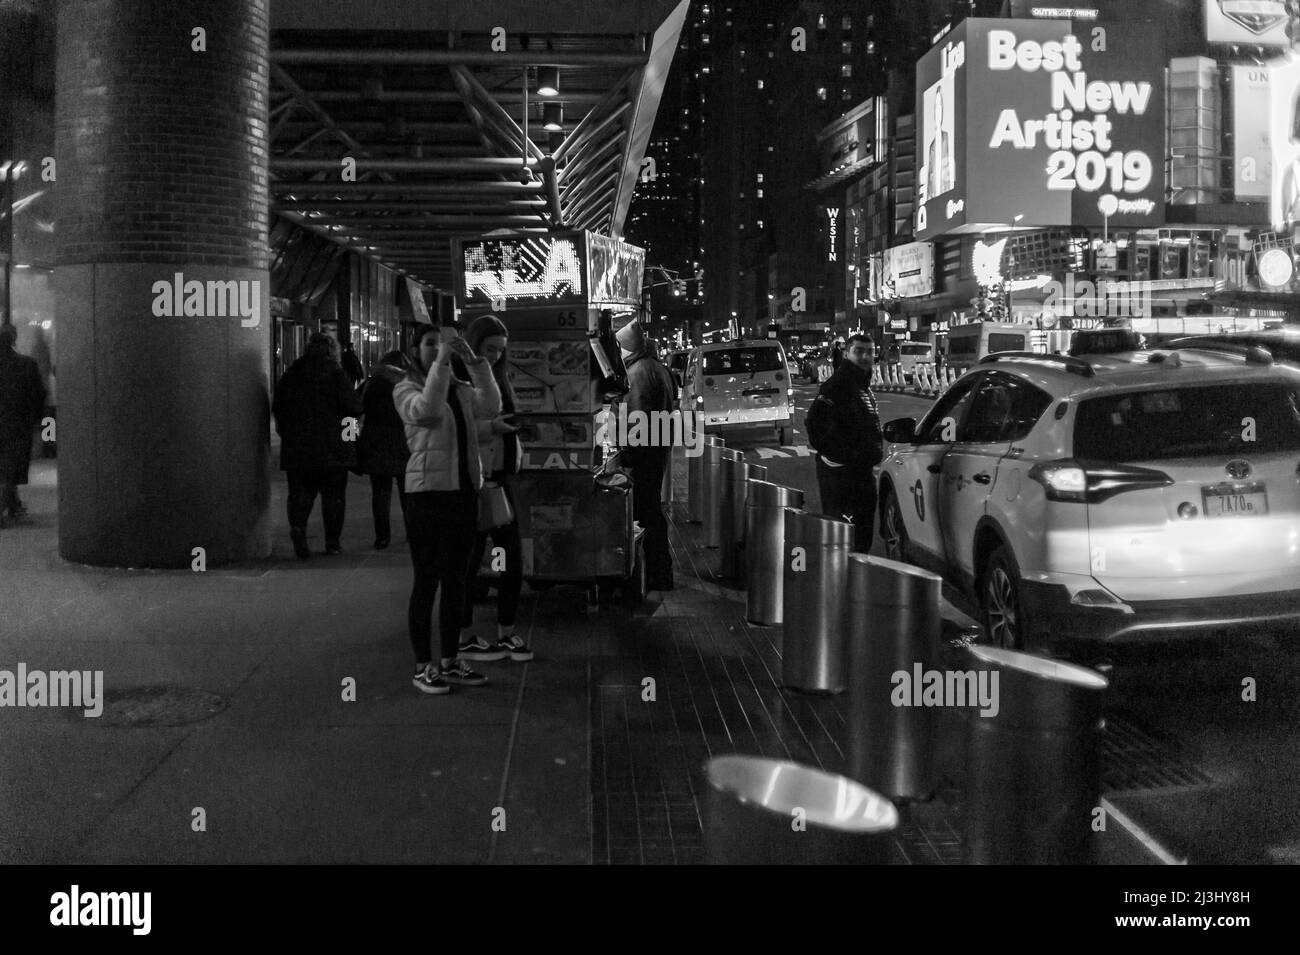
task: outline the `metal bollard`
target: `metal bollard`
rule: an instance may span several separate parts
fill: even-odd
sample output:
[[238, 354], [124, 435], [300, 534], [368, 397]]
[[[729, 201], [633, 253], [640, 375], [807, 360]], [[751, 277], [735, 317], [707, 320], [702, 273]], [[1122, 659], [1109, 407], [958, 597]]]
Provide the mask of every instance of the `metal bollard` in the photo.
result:
[[674, 498], [673, 487], [675, 462], [679, 460], [683, 449], [680, 445], [672, 445], [665, 463], [665, 472], [661, 483], [660, 496], [661, 504], [671, 504]]
[[705, 483], [707, 448], [725, 446], [721, 438], [714, 436], [705, 436], [702, 455], [688, 459], [688, 511], [690, 522], [699, 523], [704, 520], [706, 496]]
[[782, 655], [782, 683], [788, 688], [808, 691], [838, 693], [846, 686], [847, 666], [845, 640], [847, 625], [846, 585], [853, 527], [850, 523], [800, 510], [786, 510], [785, 515], [785, 539], [783, 561], [783, 618], [785, 622]]
[[704, 458], [704, 487], [703, 542], [706, 547], [715, 548], [719, 546], [719, 536], [720, 528], [719, 511], [722, 495], [722, 486], [721, 463], [724, 457], [736, 454], [720, 444], [716, 446], [706, 446]]
[[728, 464], [724, 462], [724, 480], [730, 478], [732, 482], [730, 497], [731, 504], [730, 515], [724, 515], [724, 538], [722, 552], [721, 576], [730, 579], [742, 580], [746, 577], [745, 548], [745, 511], [750, 479], [766, 480], [767, 466], [742, 462], [737, 463], [728, 470]]
[[738, 493], [743, 494], [743, 481], [747, 468], [742, 452], [731, 452], [734, 456], [724, 455], [721, 465], [721, 477], [722, 487], [718, 514], [720, 559], [718, 567], [718, 576], [725, 578], [734, 577], [735, 561], [735, 532], [734, 525], [735, 501]]
[[712, 513], [706, 514], [704, 524], [709, 548], [725, 549], [721, 559], [726, 560], [725, 550], [729, 545], [729, 524], [731, 509], [731, 501], [734, 482], [730, 470], [743, 461], [743, 452], [724, 447], [721, 451], [717, 470], [708, 477], [716, 486], [716, 490], [710, 501]]
[[804, 505], [804, 492], [765, 481], [750, 479], [747, 500], [746, 517], [747, 619], [756, 624], [769, 626], [782, 624], [783, 618], [783, 604], [785, 521], [785, 509], [801, 509]]
[[981, 716], [978, 709], [968, 711], [966, 794], [963, 810], [963, 861], [968, 864], [1089, 864], [1094, 862], [1093, 811], [1099, 805], [1101, 712], [1107, 679], [1091, 669], [1018, 652], [988, 647], [971, 647], [966, 654], [980, 679], [996, 673], [998, 684], [987, 681], [998, 709], [995, 715]]
[[900, 822], [897, 811], [889, 801], [852, 780], [793, 762], [730, 754], [709, 760], [705, 768], [708, 785], [705, 834], [707, 864], [883, 864], [892, 860], [891, 835]]
[[918, 665], [922, 673], [935, 668], [940, 660], [942, 577], [914, 566], [883, 558], [857, 554], [850, 557], [848, 579], [849, 603], [849, 662], [848, 775], [894, 799], [928, 799], [935, 790], [935, 756], [939, 727], [939, 712], [931, 707], [894, 705], [895, 674], [901, 671], [912, 679]]

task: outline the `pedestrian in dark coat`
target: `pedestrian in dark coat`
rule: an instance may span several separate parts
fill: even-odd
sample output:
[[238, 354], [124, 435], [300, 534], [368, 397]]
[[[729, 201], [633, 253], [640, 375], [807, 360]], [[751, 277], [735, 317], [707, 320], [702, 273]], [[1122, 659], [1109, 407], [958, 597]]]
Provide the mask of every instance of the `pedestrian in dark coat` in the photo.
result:
[[341, 364], [348, 378], [355, 388], [366, 376], [363, 365], [354, 350], [353, 342], [349, 342], [343, 352], [341, 358]]
[[[661, 497], [664, 474], [670, 459], [670, 447], [625, 447], [620, 454], [631, 466], [633, 478], [633, 517], [644, 529], [644, 549], [648, 590], [672, 590], [674, 586], [671, 554], [668, 542], [667, 524]], [[636, 416], [645, 415], [647, 420], [656, 412], [672, 412], [676, 402], [676, 387], [671, 374], [648, 350], [643, 330], [635, 320], [618, 331], [617, 336], [627, 371], [629, 389], [625, 399], [630, 422]]]
[[27, 483], [34, 429], [39, 425], [45, 408], [46, 392], [36, 360], [15, 352], [17, 332], [13, 325], [0, 326], [0, 526], [24, 514], [26, 510], [17, 499], [17, 486]]
[[332, 340], [326, 334], [314, 333], [308, 340], [306, 353], [288, 369], [278, 384], [272, 408], [281, 441], [281, 467], [286, 473], [289, 485], [288, 516], [295, 552], [301, 559], [310, 555], [306, 542], [306, 526], [318, 493], [321, 497], [327, 554], [340, 553], [340, 539], [344, 521], [347, 473], [357, 462], [355, 422], [350, 428], [344, 418], [358, 418], [362, 407], [349, 379], [333, 355]]
[[864, 335], [854, 335], [848, 339], [846, 352], [837, 370], [821, 387], [805, 418], [805, 429], [811, 446], [817, 452], [816, 471], [823, 514], [852, 522], [855, 529], [854, 552], [867, 553], [871, 547], [876, 494], [873, 469], [882, 459], [884, 446], [878, 407], [870, 386], [875, 355], [874, 343]]
[[390, 509], [393, 486], [396, 482], [400, 500], [405, 501], [404, 480], [409, 455], [404, 425], [396, 409], [393, 399], [393, 386], [413, 371], [413, 363], [403, 352], [395, 350], [383, 356], [380, 363], [361, 389], [361, 400], [363, 407], [362, 431], [358, 445], [358, 463], [360, 472], [369, 476], [372, 490], [372, 513], [375, 530], [375, 549], [385, 549], [391, 537]]

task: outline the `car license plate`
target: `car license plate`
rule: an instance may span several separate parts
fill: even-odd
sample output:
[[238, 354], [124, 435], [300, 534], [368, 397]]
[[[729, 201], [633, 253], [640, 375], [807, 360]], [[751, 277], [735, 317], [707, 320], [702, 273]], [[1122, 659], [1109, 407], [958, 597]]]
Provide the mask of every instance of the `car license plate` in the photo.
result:
[[765, 406], [771, 405], [772, 401], [771, 397], [761, 396], [752, 396], [751, 399], [754, 405]]
[[1266, 490], [1263, 484], [1252, 484], [1248, 485], [1222, 485], [1206, 486], [1202, 488], [1204, 512], [1209, 518], [1252, 516], [1266, 515], [1268, 511]]

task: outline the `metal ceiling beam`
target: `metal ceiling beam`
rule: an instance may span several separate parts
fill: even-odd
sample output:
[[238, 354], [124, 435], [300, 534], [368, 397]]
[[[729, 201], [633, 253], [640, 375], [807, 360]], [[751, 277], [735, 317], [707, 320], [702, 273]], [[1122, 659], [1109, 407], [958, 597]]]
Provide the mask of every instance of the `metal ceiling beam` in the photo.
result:
[[[379, 172], [418, 172], [431, 173], [504, 172], [518, 168], [523, 160], [495, 157], [472, 157], [452, 159], [427, 158], [423, 159], [366, 159], [357, 164], [358, 169]], [[287, 159], [271, 158], [270, 162], [271, 170], [288, 172], [339, 171], [339, 159], [319, 158]], [[530, 157], [528, 161], [530, 166], [535, 165], [537, 160]]]
[[417, 229], [424, 227], [436, 227], [461, 224], [500, 223], [525, 225], [538, 224], [537, 216], [484, 213], [480, 215], [467, 214], [463, 215], [450, 214], [446, 215], [430, 214], [407, 216], [351, 216], [331, 220], [324, 216], [309, 217], [315, 222], [342, 226], [346, 229], [393, 226], [398, 229], [407, 227]]
[[305, 194], [322, 193], [334, 194], [371, 193], [379, 195], [434, 195], [438, 194], [459, 195], [505, 195], [540, 196], [543, 187], [541, 183], [522, 184], [518, 182], [473, 180], [469, 181], [429, 180], [400, 181], [392, 183], [380, 183], [276, 180], [270, 184], [271, 191], [278, 193], [290, 194], [301, 192]]
[[465, 97], [467, 109], [471, 106], [471, 100], [475, 100], [487, 109], [484, 119], [495, 118], [497, 124], [533, 157], [539, 161], [538, 168], [542, 175], [551, 211], [552, 227], [562, 227], [564, 221], [554, 160], [544, 155], [505, 110], [465, 67], [453, 64], [450, 69], [457, 87]]
[[589, 211], [594, 202], [604, 199], [608, 199], [610, 188], [618, 176], [617, 163], [617, 157], [612, 157], [609, 169], [601, 176], [592, 178], [589, 192], [574, 201], [567, 209], [567, 213], [570, 219], [577, 220], [585, 213]]
[[[335, 232], [321, 227], [308, 219], [293, 212], [283, 212], [282, 217], [311, 232], [347, 249], [374, 261], [380, 260], [367, 248], [375, 243], [346, 239]], [[404, 270], [396, 269], [404, 274]]]
[[[368, 95], [360, 91], [344, 89], [317, 90], [313, 94], [318, 101], [331, 102], [391, 102], [413, 104], [456, 104], [462, 101], [460, 95], [454, 91], [436, 90], [385, 90]], [[544, 98], [548, 102], [576, 103], [585, 102], [599, 103], [607, 95], [605, 90], [564, 90], [558, 96]], [[505, 105], [520, 105], [523, 99], [522, 92], [494, 91], [494, 100]], [[537, 98], [530, 93], [529, 100], [533, 101]]]
[[682, 0], [656, 30], [650, 45], [650, 53], [637, 86], [634, 113], [628, 127], [627, 144], [622, 165], [622, 177], [616, 189], [610, 233], [613, 237], [621, 237], [624, 223], [640, 172], [640, 165], [649, 142], [654, 121], [690, 4], [690, 0]]
[[[491, 119], [514, 140], [517, 149], [525, 144], [524, 132], [510, 115], [478, 81], [470, 71], [462, 66], [456, 65], [451, 67], [453, 79], [462, 93], [467, 89], [472, 95], [466, 95], [467, 105], [472, 98], [476, 104], [485, 107], [485, 119]], [[527, 142], [528, 152], [539, 161], [545, 156], [529, 136]]]
[[442, 50], [430, 49], [390, 49], [351, 47], [347, 48], [299, 48], [271, 50], [273, 64], [383, 65], [420, 67], [461, 65], [490, 66], [623, 67], [644, 65], [649, 57], [644, 52], [576, 51], [568, 52], [549, 50], [492, 52], [461, 49]]
[[[282, 67], [272, 63], [270, 67], [272, 79], [292, 95], [299, 106], [307, 111], [351, 149], [363, 157], [368, 157], [369, 153], [361, 144], [336, 124], [332, 117], [310, 97], [308, 93], [292, 79]], [[274, 134], [270, 140], [274, 144]], [[285, 113], [286, 119], [290, 113]]]
[[481, 211], [506, 211], [545, 208], [546, 202], [540, 199], [530, 200], [501, 200], [485, 202], [481, 197], [448, 197], [444, 200], [431, 202], [382, 200], [331, 199], [280, 201], [274, 203], [272, 208], [297, 211], [321, 211], [333, 215], [344, 215], [369, 211], [400, 211], [411, 212], [469, 208]]
[[[448, 137], [460, 134], [462, 138], [476, 137], [477, 128], [471, 122], [453, 122], [411, 119], [405, 119], [401, 125], [406, 133], [420, 133]], [[386, 132], [390, 123], [386, 120], [349, 118], [347, 122], [348, 127], [356, 130], [369, 129]], [[285, 125], [290, 130], [300, 126], [315, 126], [317, 123], [300, 120], [292, 120]], [[566, 130], [577, 129], [577, 123], [562, 124]], [[548, 137], [551, 131], [543, 130]], [[536, 131], [530, 127], [530, 134]], [[543, 129], [540, 125], [536, 129]]]
[[590, 153], [581, 160], [570, 165], [565, 169], [566, 188], [565, 195], [566, 199], [571, 196], [582, 192], [585, 184], [584, 177], [589, 177], [591, 169], [607, 163], [610, 157], [618, 158], [621, 154], [620, 143], [622, 136], [611, 139], [600, 151]]
[[[602, 140], [601, 136], [610, 126], [619, 121], [631, 108], [631, 102], [624, 102], [618, 106], [607, 116], [584, 133], [581, 142], [571, 144], [573, 137], [569, 137], [555, 155], [558, 162], [564, 162], [569, 166], [577, 162], [592, 148], [602, 148], [609, 140]], [[621, 137], [625, 131], [620, 127], [614, 138]]]
[[[452, 78], [462, 99], [462, 105], [474, 124], [487, 147], [493, 152], [519, 156], [522, 167], [524, 150], [523, 136], [517, 127], [511, 128], [511, 124], [503, 124], [500, 120], [500, 107], [494, 103], [489, 103], [489, 96], [479, 97], [473, 85], [466, 78], [466, 74], [453, 68], [451, 72]], [[489, 141], [489, 134], [495, 135], [495, 147]], [[481, 107], [497, 106], [497, 113]], [[534, 151], [534, 157], [541, 158], [541, 151]]]
[[[588, 127], [597, 122], [603, 122], [606, 117], [601, 116], [605, 111], [617, 108], [624, 89], [635, 80], [638, 70], [632, 67], [625, 72], [616, 85], [609, 90], [586, 114], [575, 129], [567, 136], [565, 141], [556, 152], [557, 161], [562, 161], [568, 154], [579, 146], [586, 135]], [[602, 117], [601, 121], [596, 119]]]

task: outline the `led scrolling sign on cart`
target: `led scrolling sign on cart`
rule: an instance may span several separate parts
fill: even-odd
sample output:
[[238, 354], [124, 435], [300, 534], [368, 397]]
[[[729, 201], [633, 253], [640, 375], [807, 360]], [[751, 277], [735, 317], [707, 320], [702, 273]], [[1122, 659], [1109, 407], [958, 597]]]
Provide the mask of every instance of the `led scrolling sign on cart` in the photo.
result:
[[466, 240], [461, 244], [461, 301], [465, 306], [487, 304], [502, 298], [507, 305], [537, 305], [581, 304], [585, 301], [584, 284], [585, 270], [578, 236], [507, 237]]
[[1164, 64], [1163, 38], [1154, 24], [1138, 21], [1119, 23], [971, 18], [958, 25], [917, 63], [918, 193], [915, 232], [918, 239], [1003, 226], [1020, 216], [1022, 226], [1103, 225], [1100, 198], [1113, 196], [1115, 210], [1108, 218], [1110, 226], [1153, 227], [1163, 222]]
[[591, 232], [567, 232], [554, 234], [526, 236], [512, 235], [464, 239], [457, 246], [458, 297], [463, 306], [486, 305], [501, 299], [507, 308], [525, 306], [639, 304], [644, 266], [644, 250], [627, 242]]

